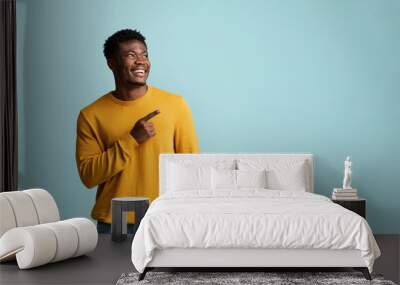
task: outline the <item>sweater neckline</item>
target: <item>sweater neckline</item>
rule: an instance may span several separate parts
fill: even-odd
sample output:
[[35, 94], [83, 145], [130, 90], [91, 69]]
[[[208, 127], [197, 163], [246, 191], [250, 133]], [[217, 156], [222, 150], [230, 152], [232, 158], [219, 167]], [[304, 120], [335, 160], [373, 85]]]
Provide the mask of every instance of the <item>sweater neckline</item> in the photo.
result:
[[152, 95], [152, 87], [149, 85], [146, 86], [148, 87], [146, 93], [142, 96], [136, 99], [132, 100], [121, 100], [115, 97], [111, 90], [108, 94], [108, 97], [115, 103], [126, 106], [131, 106], [143, 101]]

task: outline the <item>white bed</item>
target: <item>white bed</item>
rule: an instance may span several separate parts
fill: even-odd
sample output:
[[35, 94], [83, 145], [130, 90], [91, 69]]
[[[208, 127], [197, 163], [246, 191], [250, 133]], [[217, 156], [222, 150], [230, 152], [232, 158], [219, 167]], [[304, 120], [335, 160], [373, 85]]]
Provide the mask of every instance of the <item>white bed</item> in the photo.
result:
[[[160, 197], [153, 202], [141, 223], [132, 243], [132, 261], [137, 270], [142, 273], [140, 279], [144, 278], [147, 270], [157, 267], [349, 267], [361, 269], [367, 279], [380, 252], [367, 222], [360, 216], [332, 202], [327, 198], [313, 193], [313, 158], [311, 154], [161, 154], [160, 159]], [[234, 187], [230, 185], [231, 174], [234, 173]], [[192, 169], [200, 169], [192, 178]], [[211, 166], [212, 176], [207, 177]], [[265, 173], [266, 184], [262, 186], [263, 181]]]

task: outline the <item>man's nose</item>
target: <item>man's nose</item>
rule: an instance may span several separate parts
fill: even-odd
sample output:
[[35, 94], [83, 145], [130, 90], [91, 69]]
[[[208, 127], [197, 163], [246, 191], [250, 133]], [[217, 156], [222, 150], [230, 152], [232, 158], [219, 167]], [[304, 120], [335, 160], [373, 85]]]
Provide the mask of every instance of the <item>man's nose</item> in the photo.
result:
[[146, 63], [147, 62], [147, 58], [144, 56], [140, 56], [136, 58], [136, 62], [135, 63], [137, 64], [142, 63]]

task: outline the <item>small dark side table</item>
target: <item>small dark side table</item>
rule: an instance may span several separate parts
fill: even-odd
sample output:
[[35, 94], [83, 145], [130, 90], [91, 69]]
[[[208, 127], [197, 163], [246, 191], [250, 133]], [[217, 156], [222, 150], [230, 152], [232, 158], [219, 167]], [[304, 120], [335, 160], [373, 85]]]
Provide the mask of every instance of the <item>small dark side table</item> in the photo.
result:
[[112, 218], [111, 233], [112, 241], [124, 241], [127, 237], [127, 212], [133, 211], [135, 214], [135, 219], [134, 230], [133, 234], [135, 234], [141, 221], [145, 214], [149, 206], [149, 198], [143, 197], [121, 197], [119, 198], [113, 198], [111, 203], [112, 209]]
[[347, 199], [349, 200], [341, 199], [332, 199], [333, 202], [342, 206], [343, 207], [356, 213], [364, 218], [366, 218], [366, 199], [360, 197], [357, 199]]

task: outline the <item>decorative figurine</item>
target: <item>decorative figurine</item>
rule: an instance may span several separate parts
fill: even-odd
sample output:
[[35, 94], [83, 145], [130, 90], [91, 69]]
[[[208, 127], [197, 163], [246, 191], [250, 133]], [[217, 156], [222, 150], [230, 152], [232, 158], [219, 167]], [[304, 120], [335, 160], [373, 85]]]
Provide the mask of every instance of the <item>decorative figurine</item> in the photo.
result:
[[349, 156], [347, 156], [344, 164], [345, 164], [344, 174], [343, 185], [343, 189], [352, 189], [351, 185], [352, 175], [352, 164], [351, 160]]

